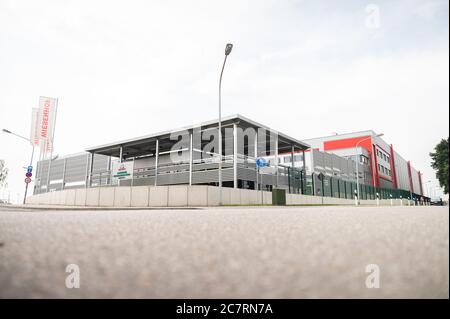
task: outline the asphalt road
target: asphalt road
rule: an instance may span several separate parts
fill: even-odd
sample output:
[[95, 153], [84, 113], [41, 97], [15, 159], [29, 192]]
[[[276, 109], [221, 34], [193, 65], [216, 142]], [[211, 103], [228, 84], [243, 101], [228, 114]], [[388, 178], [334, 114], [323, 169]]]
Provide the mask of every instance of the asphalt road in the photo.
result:
[[[0, 208], [0, 298], [6, 298], [223, 298], [391, 298], [449, 298], [449, 207], [328, 207], [246, 208], [238, 207], [189, 210], [75, 211], [27, 210]], [[80, 272], [80, 288], [66, 288], [67, 264], [78, 264]], [[377, 274], [365, 273], [368, 264], [376, 264], [379, 268], [380, 288], [366, 288], [366, 278]]]

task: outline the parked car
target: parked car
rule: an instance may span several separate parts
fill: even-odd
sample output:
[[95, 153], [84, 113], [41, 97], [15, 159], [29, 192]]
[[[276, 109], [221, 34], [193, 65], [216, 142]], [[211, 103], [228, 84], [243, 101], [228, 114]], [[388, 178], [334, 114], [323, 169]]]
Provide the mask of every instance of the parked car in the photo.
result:
[[430, 203], [431, 205], [438, 206], [443, 206], [444, 204], [444, 203], [442, 199], [443, 198], [431, 198]]

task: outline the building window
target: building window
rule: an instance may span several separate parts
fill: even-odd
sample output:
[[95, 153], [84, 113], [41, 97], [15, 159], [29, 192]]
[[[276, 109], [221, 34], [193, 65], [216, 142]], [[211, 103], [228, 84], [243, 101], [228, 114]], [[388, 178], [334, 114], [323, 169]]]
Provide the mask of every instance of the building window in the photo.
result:
[[363, 155], [360, 155], [360, 162], [364, 164], [368, 164], [369, 161], [367, 157]]
[[294, 162], [298, 162], [303, 161], [303, 154], [298, 154], [294, 156]]

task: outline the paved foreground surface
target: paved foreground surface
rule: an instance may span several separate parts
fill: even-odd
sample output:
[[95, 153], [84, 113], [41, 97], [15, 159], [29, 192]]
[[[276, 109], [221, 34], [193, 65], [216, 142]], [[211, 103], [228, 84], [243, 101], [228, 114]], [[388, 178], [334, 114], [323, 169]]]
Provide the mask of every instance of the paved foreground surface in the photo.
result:
[[[245, 208], [238, 207], [191, 210], [92, 211], [47, 211], [0, 208], [0, 298], [53, 298], [94, 297], [115, 298], [314, 298], [318, 297], [337, 298], [355, 297], [366, 298], [406, 297], [449, 298], [449, 207], [329, 207]], [[67, 264], [77, 264], [80, 269], [80, 289], [68, 289], [65, 284]], [[367, 264], [378, 264], [380, 271], [380, 289], [366, 288]]]

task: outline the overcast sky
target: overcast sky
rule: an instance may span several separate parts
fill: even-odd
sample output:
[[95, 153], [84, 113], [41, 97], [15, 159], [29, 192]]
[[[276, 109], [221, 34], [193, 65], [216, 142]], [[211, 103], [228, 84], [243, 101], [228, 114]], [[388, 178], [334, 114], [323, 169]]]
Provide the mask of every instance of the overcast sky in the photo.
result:
[[[385, 134], [385, 141], [392, 144], [403, 157], [424, 173], [424, 180], [435, 179], [428, 154], [442, 138], [447, 138], [449, 130], [449, 25], [447, 0], [332, 1], [284, 1], [280, 0], [230, 1], [167, 1], [42, 1], [0, 0], [0, 128], [6, 128], [29, 137], [32, 106], [37, 108], [40, 95], [60, 98], [55, 137], [55, 153], [63, 155], [82, 151], [87, 147], [210, 120], [217, 117], [217, 95], [218, 79], [226, 42], [233, 42], [234, 48], [228, 60], [223, 81], [223, 115], [240, 114], [299, 139], [369, 129]], [[15, 199], [23, 194], [24, 167], [28, 164], [31, 147], [26, 142], [6, 134], [0, 134], [0, 159], [5, 159], [10, 170], [9, 185]], [[375, 13], [370, 3], [376, 4], [380, 14], [377, 26]]]

